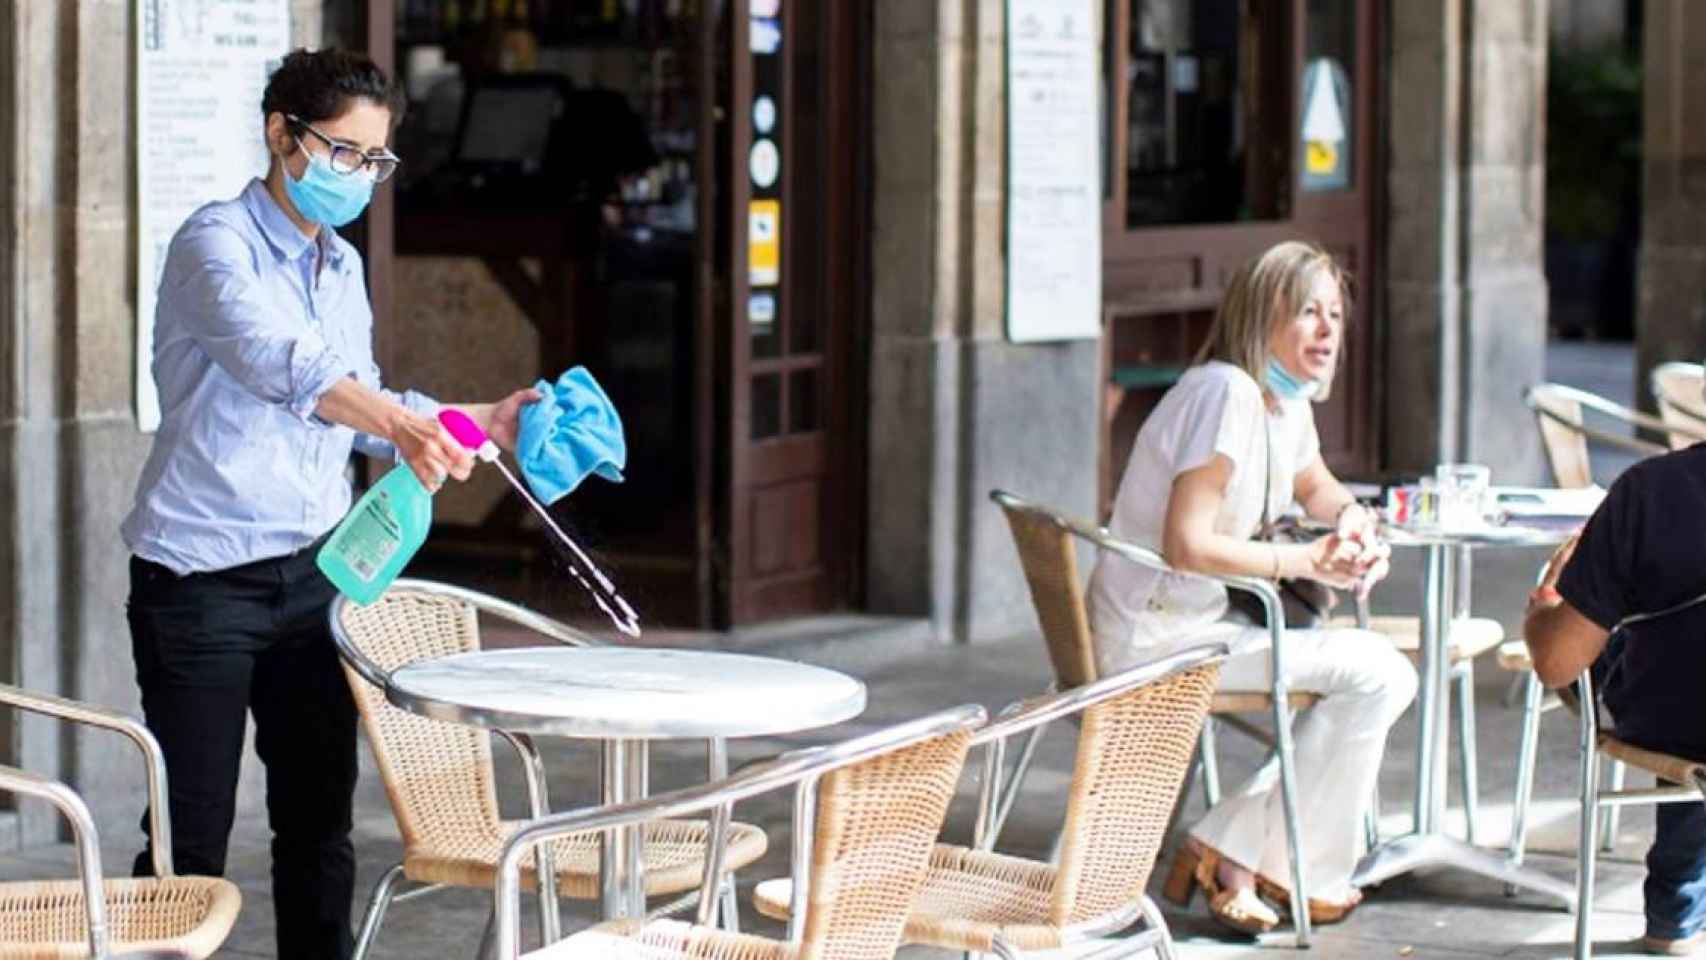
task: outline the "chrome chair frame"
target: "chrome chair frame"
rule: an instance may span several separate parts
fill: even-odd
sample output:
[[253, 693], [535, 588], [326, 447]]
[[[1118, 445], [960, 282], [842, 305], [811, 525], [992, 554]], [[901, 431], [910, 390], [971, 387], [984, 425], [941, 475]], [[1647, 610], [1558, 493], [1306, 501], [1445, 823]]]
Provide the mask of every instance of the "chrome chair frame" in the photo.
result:
[[1579, 726], [1581, 807], [1577, 880], [1576, 931], [1573, 957], [1577, 960], [1587, 960], [1594, 954], [1591, 933], [1592, 907], [1599, 841], [1600, 809], [1612, 810], [1629, 805], [1706, 801], [1706, 776], [1696, 771], [1694, 783], [1641, 789], [1601, 788], [1598, 768], [1600, 734], [1594, 684], [1590, 671], [1583, 671], [1577, 681]]
[[[1670, 452], [1667, 446], [1639, 438], [1605, 431], [1565, 417], [1542, 404], [1547, 395], [1578, 404], [1584, 409], [1625, 422], [1639, 429], [1661, 434], [1696, 432], [1678, 424], [1667, 423], [1660, 419], [1622, 405], [1590, 392], [1558, 383], [1545, 382], [1525, 388], [1523, 396], [1524, 401], [1537, 417], [1550, 420], [1578, 433], [1588, 440], [1603, 443], [1646, 456]], [[1696, 439], [1706, 440], [1706, 423], [1703, 423]]]
[[[983, 754], [977, 812], [973, 834], [973, 849], [993, 852], [1013, 798], [1002, 789], [1008, 740], [1020, 734], [1030, 733], [1025, 749], [1034, 750], [1036, 734], [1054, 721], [1079, 714], [1094, 705], [1186, 671], [1225, 659], [1231, 652], [1227, 644], [1219, 643], [1195, 646], [1073, 689], [1009, 705], [973, 736], [969, 749], [987, 748]], [[1161, 960], [1171, 960], [1175, 955], [1169, 929], [1157, 905], [1146, 894], [1120, 910], [1064, 930], [1067, 947], [1122, 931], [1141, 918], [1147, 927], [1141, 934], [1120, 942], [1119, 948], [1095, 952], [1096, 959], [1125, 957], [1153, 949]], [[996, 940], [995, 952], [999, 957], [1019, 960], [1025, 952]], [[1015, 768], [1015, 779], [1025, 772]]]
[[[1262, 603], [1270, 635], [1271, 679], [1269, 693], [1273, 701], [1273, 749], [1278, 759], [1292, 883], [1291, 906], [1297, 947], [1309, 947], [1311, 934], [1304, 869], [1301, 853], [1301, 822], [1298, 807], [1292, 728], [1294, 712], [1289, 702], [1290, 686], [1286, 669], [1283, 604], [1274, 583], [1255, 577], [1204, 574], [1173, 568], [1159, 552], [1112, 535], [1106, 528], [1066, 516], [999, 489], [990, 492], [991, 499], [1004, 508], [1031, 513], [1046, 519], [1080, 539], [1143, 566], [1166, 573], [1210, 580], [1253, 594]], [[990, 828], [997, 835], [1010, 812], [1046, 725], [1034, 727], [1022, 750], [1003, 797], [996, 803]]]
[[[813, 797], [816, 783], [832, 770], [860, 762], [927, 739], [983, 725], [987, 716], [982, 706], [966, 704], [838, 743], [792, 751], [745, 767], [730, 777], [629, 803], [585, 808], [540, 818], [519, 828], [506, 842], [499, 857], [494, 897], [497, 960], [519, 960], [520, 864], [531, 848], [565, 834], [609, 830], [634, 823], [708, 812], [712, 821], [704, 877], [698, 897], [697, 924], [710, 924], [717, 891], [728, 881], [724, 861], [727, 828], [736, 802], [792, 785], [796, 787], [796, 802]], [[795, 831], [790, 858], [793, 871], [794, 911], [788, 933], [789, 943], [801, 943], [813, 836], [811, 810], [802, 814], [797, 805], [794, 814]]]
[[[1517, 763], [1517, 778], [1507, 859], [1514, 866], [1521, 866], [1525, 858], [1529, 809], [1531, 805], [1540, 721], [1545, 714], [1563, 706], [1562, 702], [1556, 695], [1548, 695], [1536, 675], [1530, 670], [1523, 680], [1523, 716]], [[1599, 814], [1601, 820], [1597, 829], [1600, 840], [1600, 852], [1609, 853], [1613, 851], [1620, 831], [1620, 805], [1607, 805]], [[1607, 769], [1607, 787], [1613, 791], [1622, 791], [1627, 775], [1627, 765], [1613, 757]], [[1506, 894], [1515, 896], [1516, 888], [1507, 886]]]
[[1697, 397], [1695, 403], [1680, 402], [1666, 393], [1660, 385], [1667, 374], [1680, 374], [1706, 381], [1706, 365], [1676, 361], [1657, 364], [1649, 375], [1649, 389], [1656, 405], [1661, 412], [1661, 420], [1666, 412], [1672, 412], [1678, 415], [1676, 420], [1667, 420], [1666, 434], [1678, 433], [1691, 438], [1694, 432], [1690, 427], [1696, 427], [1701, 432], [1706, 433], [1706, 396]]
[[[146, 762], [151, 858], [156, 877], [173, 877], [172, 840], [163, 750], [143, 723], [126, 714], [60, 697], [28, 691], [0, 683], [0, 704], [69, 722], [119, 732], [139, 748]], [[86, 804], [70, 786], [44, 776], [13, 767], [0, 765], [0, 791], [47, 801], [57, 808], [71, 825], [88, 928], [91, 957], [100, 960], [111, 958], [98, 832]], [[126, 953], [127, 960], [146, 960], [151, 954]], [[152, 956], [162, 958], [176, 955], [151, 952]]]
[[[578, 647], [603, 646], [604, 641], [521, 605], [469, 589], [431, 580], [400, 578], [391, 587], [453, 599], [565, 645]], [[407, 881], [401, 861], [383, 872], [371, 895], [356, 938], [353, 959], [363, 960], [371, 950], [389, 905], [422, 897], [446, 888], [441, 884], [420, 884], [414, 889], [398, 892]], [[543, 760], [531, 735], [497, 730], [497, 735], [514, 749], [520, 760], [527, 790], [530, 816], [536, 819], [550, 814], [547, 780]], [[331, 632], [341, 658], [362, 678], [382, 691], [389, 687], [389, 674], [359, 650], [342, 625], [342, 612], [351, 601], [341, 595], [332, 602], [328, 614]], [[537, 867], [541, 938], [548, 944], [560, 938], [560, 917], [556, 892], [556, 873], [547, 848], [538, 852]], [[738, 900], [732, 878], [726, 882], [719, 896], [721, 921], [730, 929], [738, 929]], [[708, 778], [716, 780], [727, 776], [727, 749], [722, 739], [708, 741]], [[693, 905], [694, 899], [688, 896], [665, 906], [663, 912], [675, 912]], [[608, 898], [614, 873], [600, 877]], [[494, 923], [489, 917], [487, 928], [489, 940]]]

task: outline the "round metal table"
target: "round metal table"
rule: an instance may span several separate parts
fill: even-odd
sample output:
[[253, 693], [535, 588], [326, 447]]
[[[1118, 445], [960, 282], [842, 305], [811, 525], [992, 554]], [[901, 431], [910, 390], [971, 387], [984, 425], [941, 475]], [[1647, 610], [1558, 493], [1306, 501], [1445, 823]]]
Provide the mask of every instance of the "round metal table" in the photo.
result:
[[1420, 868], [1435, 865], [1455, 867], [1504, 881], [1509, 886], [1531, 888], [1574, 906], [1574, 888], [1536, 870], [1512, 865], [1508, 859], [1444, 834], [1443, 826], [1447, 795], [1447, 758], [1451, 688], [1447, 647], [1449, 626], [1456, 615], [1467, 615], [1469, 600], [1468, 565], [1470, 550], [1500, 547], [1551, 547], [1562, 543], [1574, 531], [1557, 527], [1533, 527], [1511, 524], [1457, 530], [1393, 526], [1382, 529], [1393, 548], [1421, 548], [1427, 550], [1423, 576], [1418, 740], [1414, 831], [1371, 850], [1355, 869], [1351, 883], [1362, 887]]
[[[531, 735], [603, 740], [601, 768], [602, 798], [606, 804], [628, 802], [646, 797], [649, 742], [655, 739], [707, 739], [713, 741], [712, 776], [727, 775], [720, 743], [727, 738], [773, 735], [831, 725], [858, 715], [866, 706], [865, 684], [833, 670], [780, 659], [716, 651], [623, 647], [533, 647], [478, 651], [409, 664], [390, 674], [385, 693], [393, 705], [428, 718], [500, 731], [511, 738], [538, 770]], [[602, 904], [606, 919], [645, 916], [643, 830], [637, 825], [606, 836], [600, 867]]]

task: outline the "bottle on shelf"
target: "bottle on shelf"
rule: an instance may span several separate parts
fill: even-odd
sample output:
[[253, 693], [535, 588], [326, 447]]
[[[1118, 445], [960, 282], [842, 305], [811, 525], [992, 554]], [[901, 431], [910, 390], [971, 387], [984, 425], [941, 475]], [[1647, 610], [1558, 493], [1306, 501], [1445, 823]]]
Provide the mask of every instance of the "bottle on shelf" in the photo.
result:
[[538, 41], [529, 17], [527, 0], [514, 0], [507, 12], [507, 18], [502, 22], [498, 57], [499, 69], [503, 72], [529, 71], [536, 68], [538, 56]]

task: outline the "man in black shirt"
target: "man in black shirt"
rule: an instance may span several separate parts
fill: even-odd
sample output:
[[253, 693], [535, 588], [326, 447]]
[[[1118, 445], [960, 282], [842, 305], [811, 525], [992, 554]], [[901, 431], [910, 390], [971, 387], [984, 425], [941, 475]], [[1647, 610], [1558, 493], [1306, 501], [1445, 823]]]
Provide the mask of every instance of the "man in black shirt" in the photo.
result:
[[[1591, 666], [1620, 739], [1657, 751], [1706, 762], [1706, 603], [1687, 604], [1706, 593], [1706, 443], [1637, 463], [1619, 478], [1579, 536], [1560, 547], [1539, 587], [1531, 594], [1524, 630], [1538, 676], [1549, 687], [1566, 686]], [[1653, 953], [1687, 956], [1706, 944], [1706, 804], [1691, 802], [1658, 805], [1656, 838], [1647, 856], [1645, 949]], [[1662, 611], [1663, 615], [1612, 631], [1627, 617]]]

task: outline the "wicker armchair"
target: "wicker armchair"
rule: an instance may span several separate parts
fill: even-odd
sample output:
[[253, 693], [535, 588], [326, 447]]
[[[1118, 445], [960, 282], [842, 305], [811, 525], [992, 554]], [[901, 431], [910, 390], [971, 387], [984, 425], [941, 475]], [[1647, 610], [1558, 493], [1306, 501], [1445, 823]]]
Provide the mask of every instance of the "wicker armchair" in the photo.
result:
[[1706, 431], [1706, 370], [1701, 364], [1677, 362], [1656, 365], [1650, 376], [1649, 386], [1662, 420], [1673, 428], [1667, 435], [1671, 449], [1682, 449], [1702, 440], [1700, 434]]
[[[1072, 689], [1097, 679], [1092, 636], [1078, 574], [1075, 538], [1157, 570], [1172, 570], [1157, 552], [1112, 536], [1104, 528], [1051, 511], [998, 489], [990, 495], [1006, 514], [1055, 672], [1056, 689]], [[1291, 728], [1293, 712], [1313, 705], [1320, 698], [1312, 692], [1290, 690], [1284, 665], [1283, 609], [1273, 583], [1256, 578], [1211, 577], [1230, 587], [1255, 594], [1266, 607], [1271, 632], [1272, 688], [1258, 692], [1216, 691], [1209, 707], [1210, 718], [1201, 725], [1200, 753], [1205, 795], [1215, 802], [1219, 795], [1215, 742], [1215, 716], [1272, 748], [1278, 758], [1292, 869], [1293, 913], [1298, 946], [1308, 946], [1310, 931], [1307, 911], [1303, 909], [1305, 886], [1299, 839], [1301, 828], [1295, 800], [1295, 777], [1291, 749]], [[993, 817], [992, 832], [998, 834], [1016, 798], [1045, 725], [1031, 729]], [[1237, 715], [1263, 712], [1273, 716], [1276, 734], [1272, 736]]]
[[172, 868], [170, 823], [164, 757], [156, 741], [142, 724], [129, 716], [80, 703], [0, 684], [0, 704], [72, 722], [118, 731], [142, 749], [147, 762], [154, 877], [103, 879], [96, 828], [83, 801], [66, 785], [16, 768], [0, 766], [0, 793], [45, 800], [58, 808], [72, 826], [78, 862], [78, 880], [0, 883], [0, 960], [82, 960], [86, 958], [206, 958], [222, 945], [239, 913], [241, 898], [237, 887], [223, 878], [175, 876]]
[[[1600, 728], [1591, 670], [1582, 672], [1573, 691], [1559, 691], [1564, 702], [1578, 715], [1580, 754], [1580, 834], [1578, 843], [1577, 920], [1573, 957], [1582, 960], [1592, 957], [1592, 914], [1597, 856], [1600, 844], [1600, 813], [1633, 803], [1706, 802], [1706, 765], [1679, 757], [1649, 751], [1620, 740]], [[1601, 789], [1598, 766], [1601, 753], [1616, 763], [1652, 773], [1660, 785], [1642, 790], [1625, 790], [1618, 784], [1609, 789]]]
[[[500, 850], [518, 825], [499, 817], [490, 738], [485, 731], [427, 719], [390, 705], [385, 695], [386, 674], [410, 662], [480, 649], [479, 615], [482, 611], [521, 625], [557, 642], [581, 646], [596, 642], [570, 628], [518, 606], [461, 588], [417, 580], [399, 580], [381, 599], [365, 607], [337, 599], [330, 615], [349, 683], [404, 842], [404, 859], [385, 873], [372, 894], [355, 947], [358, 960], [371, 949], [388, 906], [404, 881], [429, 887], [491, 888]], [[704, 868], [708, 830], [706, 822], [662, 821], [647, 826], [645, 848], [647, 894], [666, 895], [696, 890]], [[540, 852], [555, 859], [541, 902], [542, 935], [556, 940], [555, 894], [589, 901], [600, 897], [600, 836], [587, 833], [561, 836]], [[531, 807], [536, 816], [550, 812], [544, 777], [531, 744], [524, 735], [501, 734], [522, 756]], [[735, 823], [728, 832], [728, 861], [732, 868], [745, 867], [763, 856], [768, 841], [760, 828]], [[725, 775], [726, 757], [719, 742], [711, 746], [711, 776]], [[732, 881], [721, 894], [724, 922], [735, 923]], [[537, 871], [529, 869], [523, 879], [532, 889]]]
[[698, 923], [623, 920], [605, 924], [525, 955], [531, 960], [642, 958], [654, 960], [889, 960], [898, 948], [910, 905], [924, 880], [931, 849], [952, 798], [972, 734], [985, 720], [984, 709], [969, 704], [833, 745], [797, 751], [748, 768], [727, 779], [625, 805], [584, 810], [537, 820], [518, 831], [504, 847], [495, 891], [499, 960], [518, 958], [519, 871], [533, 845], [561, 836], [611, 828], [624, 823], [709, 811], [720, 828], [736, 801], [791, 785], [796, 789], [793, 860], [797, 908], [785, 942], [715, 930], [704, 925], [724, 865], [714, 862], [706, 866]]
[[1666, 452], [1667, 447], [1633, 436], [1600, 429], [1587, 423], [1584, 418], [1585, 412], [1655, 433], [1694, 433], [1696, 440], [1706, 439], [1706, 427], [1696, 430], [1666, 422], [1613, 402], [1590, 392], [1556, 383], [1541, 383], [1528, 388], [1524, 394], [1524, 401], [1534, 413], [1544, 448], [1558, 488], [1581, 488], [1593, 484], [1589, 442], [1602, 444], [1644, 457]]
[[[1014, 958], [1033, 950], [1053, 950], [1125, 930], [1141, 919], [1144, 925], [1115, 950], [1095, 954], [1106, 959], [1154, 950], [1163, 958], [1173, 957], [1170, 934], [1158, 909], [1144, 892], [1188, 769], [1227, 648], [1220, 644], [1199, 647], [1066, 691], [1014, 705], [976, 735], [972, 745], [985, 747], [979, 817], [972, 848], [938, 843], [905, 929], [905, 942]], [[1067, 794], [1058, 865], [996, 853], [995, 822], [1007, 741], [1056, 720], [1082, 714], [1074, 773]], [[788, 920], [791, 892], [786, 881], [766, 881], [753, 897], [761, 914]]]

